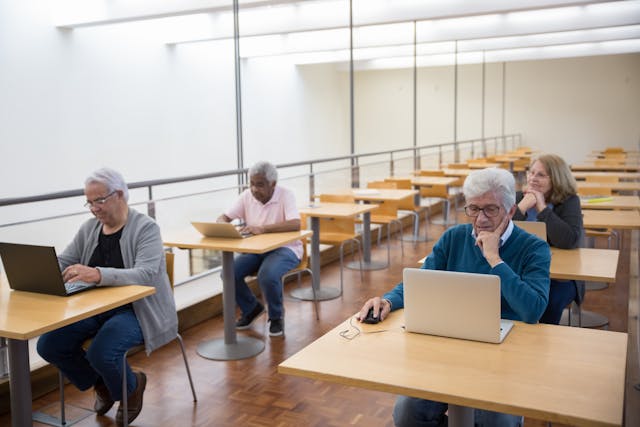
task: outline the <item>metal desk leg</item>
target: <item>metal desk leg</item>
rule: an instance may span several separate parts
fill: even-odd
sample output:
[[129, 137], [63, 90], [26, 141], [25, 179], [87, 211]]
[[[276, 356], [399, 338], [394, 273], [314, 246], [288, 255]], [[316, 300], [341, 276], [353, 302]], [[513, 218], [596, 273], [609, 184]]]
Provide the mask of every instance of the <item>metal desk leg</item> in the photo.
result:
[[17, 427], [32, 426], [32, 396], [30, 380], [30, 370], [28, 344], [28, 340], [8, 339], [9, 363], [9, 368], [10, 372], [9, 376], [11, 400], [11, 418], [13, 427]]
[[244, 336], [237, 336], [235, 328], [235, 308], [236, 304], [235, 297], [234, 268], [234, 256], [233, 252], [223, 251], [222, 277], [223, 281], [223, 307], [224, 329], [224, 339], [217, 338], [199, 343], [197, 349], [198, 354], [205, 358], [216, 360], [237, 360], [252, 357], [263, 351], [265, 346], [263, 341], [252, 337]]
[[[373, 270], [384, 269], [389, 265], [385, 262], [375, 261], [371, 261], [371, 231], [370, 212], [363, 213], [363, 231], [362, 235], [363, 241], [363, 257], [362, 268], [365, 270]], [[360, 269], [360, 262], [353, 261], [346, 264], [347, 268], [354, 269]]]
[[[313, 280], [312, 285], [316, 291], [317, 300], [327, 300], [336, 298], [340, 296], [340, 289], [335, 287], [320, 287], [320, 251], [319, 247], [320, 243], [320, 239], [319, 235], [320, 229], [320, 218], [311, 216], [311, 226], [313, 233], [311, 241], [311, 256], [310, 261], [313, 274]], [[311, 288], [299, 288], [294, 290], [290, 293], [293, 297], [304, 300], [313, 300], [314, 298], [313, 292]]]

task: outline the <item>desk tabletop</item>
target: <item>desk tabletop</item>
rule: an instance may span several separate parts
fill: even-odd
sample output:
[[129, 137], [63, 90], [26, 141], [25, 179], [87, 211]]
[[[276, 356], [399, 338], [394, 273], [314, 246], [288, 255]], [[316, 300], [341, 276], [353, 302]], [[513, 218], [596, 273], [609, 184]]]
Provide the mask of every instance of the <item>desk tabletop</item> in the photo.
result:
[[[589, 248], [565, 249], [551, 248], [552, 256], [550, 267], [550, 277], [554, 279], [567, 280], [586, 280], [612, 283], [616, 281], [616, 275], [619, 256], [619, 251], [607, 249]], [[421, 266], [424, 262], [426, 257], [424, 257], [417, 262]]]
[[163, 243], [165, 246], [176, 247], [186, 249], [205, 249], [249, 253], [264, 253], [282, 246], [286, 244], [303, 238], [310, 237], [313, 233], [309, 230], [303, 230], [291, 232], [273, 233], [266, 233], [239, 239], [235, 238], [220, 238], [204, 237], [194, 229], [187, 229], [180, 232], [167, 234], [168, 237], [163, 238]]
[[347, 203], [332, 203], [322, 202], [320, 203], [315, 203], [311, 206], [302, 207], [298, 209], [300, 213], [312, 217], [336, 218], [341, 217], [353, 217], [376, 209], [379, 206], [375, 204]]
[[415, 196], [414, 195], [418, 193], [418, 190], [400, 189], [370, 189], [367, 188], [363, 189], [357, 189], [341, 190], [328, 192], [325, 194], [341, 194], [339, 195], [347, 194], [352, 195], [356, 200], [376, 202], [393, 201], [398, 201]]
[[552, 279], [569, 280], [580, 280], [612, 283], [616, 281], [616, 275], [619, 257], [619, 250], [591, 248], [561, 249], [551, 247], [552, 257], [550, 268], [550, 275]]
[[606, 188], [610, 188], [614, 191], [640, 191], [640, 182], [634, 181], [622, 181], [611, 183], [596, 182], [584, 181], [577, 181], [578, 193], [581, 188], [589, 188], [593, 189]]
[[590, 171], [583, 172], [579, 171], [575, 171], [571, 174], [578, 180], [584, 180], [588, 177], [616, 177], [622, 180], [636, 180], [640, 179], [640, 172], [626, 172], [622, 171], [616, 172], [617, 171], [609, 172]]
[[[421, 169], [428, 172], [435, 172], [440, 171], [444, 172], [444, 176], [461, 177], [465, 177], [469, 175], [474, 170], [469, 168], [463, 168], [459, 169], [455, 168], [444, 168], [440, 169]], [[419, 176], [421, 170], [415, 172], [415, 176]]]
[[67, 297], [11, 290], [4, 277], [0, 281], [0, 336], [13, 339], [27, 340], [86, 318], [132, 302], [155, 293], [155, 287], [134, 285], [126, 286], [101, 287], [89, 290]]
[[583, 226], [586, 228], [602, 228], [625, 229], [640, 229], [640, 213], [636, 210], [607, 210], [586, 209], [582, 210], [583, 218]]
[[583, 164], [579, 164], [571, 165], [571, 170], [574, 171], [621, 171], [638, 172], [640, 169], [639, 165], [631, 165], [609, 164], [604, 164], [587, 163]]
[[442, 185], [447, 186], [456, 185], [460, 182], [458, 177], [453, 177], [423, 176], [416, 176], [411, 178], [412, 185], [425, 186]]
[[618, 426], [622, 423], [624, 396], [627, 334], [600, 330], [540, 324], [533, 325], [517, 322], [502, 344], [491, 344], [404, 332], [402, 328], [404, 321], [402, 310], [397, 310], [385, 321], [376, 325], [356, 324], [364, 332], [350, 341], [338, 335], [341, 331], [352, 328], [347, 320], [280, 364], [278, 372], [396, 394], [407, 395], [482, 409], [509, 413], [571, 425]]
[[590, 198], [581, 197], [581, 209], [640, 209], [640, 197], [633, 195], [625, 196], [617, 195], [610, 196]]

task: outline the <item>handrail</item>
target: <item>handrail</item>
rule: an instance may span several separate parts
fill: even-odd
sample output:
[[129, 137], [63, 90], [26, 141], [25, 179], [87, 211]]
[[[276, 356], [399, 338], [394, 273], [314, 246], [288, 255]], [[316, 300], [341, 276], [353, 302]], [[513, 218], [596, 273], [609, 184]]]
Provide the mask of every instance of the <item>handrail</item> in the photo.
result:
[[[496, 152], [499, 139], [502, 143], [504, 151], [506, 147], [506, 141], [510, 138], [512, 148], [521, 145], [521, 134], [511, 134], [509, 135], [488, 137], [468, 140], [398, 149], [317, 159], [279, 164], [275, 166], [280, 169], [303, 166], [309, 166], [311, 176], [314, 172], [314, 165], [344, 160], [354, 160], [353, 165], [348, 167], [358, 168], [361, 158], [390, 154], [391, 170], [393, 170], [394, 153], [413, 152], [414, 158], [420, 159], [422, 150], [436, 150], [439, 157], [439, 163], [442, 163], [442, 152], [444, 148], [453, 148], [458, 154], [462, 145], [470, 144], [473, 152], [474, 143], [483, 142], [483, 151], [486, 155], [486, 142], [494, 141]], [[149, 201], [144, 203], [153, 202], [151, 188], [156, 186], [214, 178], [244, 174], [248, 173], [248, 168], [244, 168], [201, 174], [128, 183], [128, 189], [149, 188]], [[81, 196], [85, 195], [83, 189], [72, 190], [29, 196], [0, 199], [0, 207], [46, 201]], [[153, 207], [151, 205], [149, 215], [154, 217]], [[358, 182], [357, 176], [353, 181]], [[0, 227], [7, 226], [0, 223]]]

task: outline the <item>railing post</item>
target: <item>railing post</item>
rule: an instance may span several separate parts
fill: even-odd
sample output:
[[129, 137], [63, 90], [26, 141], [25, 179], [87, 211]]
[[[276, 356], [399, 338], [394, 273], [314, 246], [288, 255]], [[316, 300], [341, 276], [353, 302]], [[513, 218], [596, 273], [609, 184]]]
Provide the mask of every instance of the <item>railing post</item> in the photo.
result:
[[442, 168], [442, 145], [439, 145], [438, 148], [438, 168]]
[[155, 202], [153, 201], [152, 186], [148, 186], [148, 197], [149, 201], [147, 204], [147, 215], [155, 220], [156, 218]]
[[421, 169], [421, 158], [420, 151], [419, 149], [415, 149], [413, 150], [414, 154], [414, 170], [417, 171]]
[[360, 176], [359, 169], [358, 158], [356, 157], [351, 167], [351, 184], [352, 188], [359, 188], [360, 186]]
[[315, 176], [313, 171], [313, 167], [311, 165], [311, 169], [309, 175], [309, 201], [311, 205], [313, 205], [315, 201]]
[[390, 155], [390, 175], [391, 177], [395, 176], [394, 169], [394, 165], [393, 152], [391, 152]]

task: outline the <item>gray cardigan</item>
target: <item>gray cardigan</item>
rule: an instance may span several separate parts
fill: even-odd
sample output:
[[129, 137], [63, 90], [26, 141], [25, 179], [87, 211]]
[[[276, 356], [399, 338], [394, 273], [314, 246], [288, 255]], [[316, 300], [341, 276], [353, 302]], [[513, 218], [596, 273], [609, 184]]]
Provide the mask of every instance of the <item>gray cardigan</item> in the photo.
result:
[[[132, 303], [134, 311], [142, 330], [147, 354], [175, 338], [178, 330], [178, 322], [174, 299], [167, 273], [162, 241], [158, 225], [149, 217], [129, 208], [127, 222], [121, 235], [120, 244], [125, 269], [98, 267], [101, 275], [101, 280], [98, 286], [115, 286], [135, 284], [156, 287], [154, 294]], [[83, 224], [72, 241], [59, 257], [60, 269], [76, 263], [87, 265], [97, 245], [102, 225], [97, 219], [91, 218]]]

